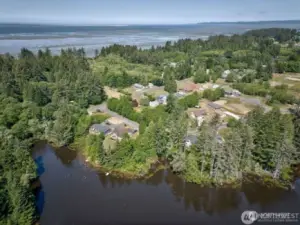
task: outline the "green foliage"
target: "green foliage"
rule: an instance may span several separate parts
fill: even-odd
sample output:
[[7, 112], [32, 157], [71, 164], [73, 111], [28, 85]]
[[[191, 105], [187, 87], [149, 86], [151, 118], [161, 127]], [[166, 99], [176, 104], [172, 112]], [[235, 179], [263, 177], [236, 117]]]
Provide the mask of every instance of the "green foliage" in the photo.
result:
[[165, 70], [164, 77], [164, 90], [170, 93], [175, 93], [177, 90], [177, 85], [174, 77], [168, 69], [166, 72]]
[[[52, 56], [49, 49], [38, 51], [37, 55], [23, 48], [18, 57], [13, 57], [8, 54], [0, 56], [0, 224], [32, 224], [36, 217], [33, 194], [30, 189], [30, 181], [36, 177], [34, 164], [28, 150], [34, 140], [44, 139], [58, 146], [67, 145], [73, 142], [75, 138], [79, 140], [93, 162], [98, 162], [109, 168], [140, 175], [144, 175], [159, 157], [167, 158], [174, 172], [181, 174], [190, 182], [201, 183], [211, 182], [219, 184], [234, 181], [241, 178], [243, 172], [269, 170], [275, 179], [289, 180], [289, 167], [299, 155], [299, 116], [282, 115], [275, 109], [265, 114], [261, 109], [256, 109], [248, 115], [245, 122], [229, 121], [230, 129], [223, 142], [216, 140], [217, 132], [217, 120], [212, 124], [204, 124], [200, 129], [197, 144], [187, 150], [184, 144], [184, 139], [187, 134], [188, 123], [183, 108], [193, 107], [198, 104], [199, 96], [193, 94], [178, 101], [171, 95], [177, 91], [176, 79], [182, 79], [194, 76], [194, 81], [198, 83], [208, 82], [212, 77], [214, 83], [224, 70], [237, 70], [232, 77], [228, 76], [227, 81], [234, 82], [233, 87], [246, 94], [269, 97], [269, 103], [295, 103], [296, 99], [290, 93], [285, 86], [272, 88], [268, 83], [256, 82], [256, 80], [268, 81], [274, 72], [300, 72], [299, 51], [293, 44], [289, 44], [289, 49], [283, 50], [275, 41], [292, 43], [298, 39], [296, 30], [274, 28], [247, 32], [246, 34], [229, 36], [219, 35], [210, 37], [206, 40], [182, 40], [149, 49], [140, 49], [135, 46], [114, 45], [103, 48], [100, 53], [96, 52], [97, 60], [88, 60], [83, 49], [70, 49], [62, 50], [60, 55]], [[86, 116], [86, 107], [91, 104], [98, 104], [106, 100], [103, 85], [119, 88], [130, 86], [134, 83], [148, 84], [150, 82], [158, 86], [165, 85], [165, 90], [170, 93], [167, 106], [159, 106], [153, 109], [145, 108], [140, 114], [133, 110], [131, 99], [125, 96], [120, 99], [109, 99], [107, 104], [111, 110], [140, 123], [140, 136], [133, 140], [127, 137], [117, 144], [116, 150], [103, 151], [103, 136], [85, 135], [91, 123], [101, 123], [106, 116]], [[223, 89], [205, 90], [202, 97], [215, 101], [224, 95]], [[175, 62], [175, 66], [170, 69], [170, 62]], [[210, 75], [206, 74], [205, 68], [210, 69]]]
[[173, 94], [169, 94], [171, 95], [168, 95], [167, 100], [166, 111], [169, 113], [173, 112], [175, 109], [177, 103], [176, 102], [175, 96]]
[[192, 72], [191, 62], [189, 61], [185, 61], [184, 63], [180, 63], [176, 68], [175, 74], [175, 78], [178, 80], [180, 80], [191, 77], [193, 73]]
[[271, 88], [268, 83], [235, 83], [234, 82], [233, 87], [234, 88], [245, 94], [250, 95], [257, 95], [263, 97], [269, 96], [268, 103], [275, 103], [277, 102], [285, 104], [292, 104], [296, 102], [296, 97], [291, 94], [288, 91], [287, 87], [282, 86]]
[[[254, 140], [255, 148], [253, 153], [256, 161], [260, 163], [264, 168], [274, 169], [274, 163], [271, 159], [274, 151], [278, 154], [278, 148], [282, 149], [280, 146], [286, 141], [291, 144], [294, 136], [293, 123], [291, 115], [282, 115], [278, 109], [274, 109], [268, 113], [264, 114], [262, 109], [258, 108], [253, 111], [248, 115], [247, 119], [247, 123], [253, 128], [254, 134]], [[285, 151], [288, 153], [292, 148], [288, 147]], [[287, 163], [286, 161], [281, 163]]]
[[[34, 198], [30, 185], [32, 180], [36, 177], [35, 166], [28, 148], [37, 140], [47, 140], [57, 146], [67, 145], [73, 142], [74, 136], [82, 136], [91, 122], [99, 121], [100, 117], [88, 119], [84, 115], [89, 104], [97, 104], [106, 99], [105, 93], [99, 79], [93, 75], [83, 49], [74, 49], [62, 50], [60, 56], [52, 56], [50, 50], [40, 51], [35, 55], [27, 49], [22, 49], [18, 59], [8, 55], [0, 56], [0, 175], [0, 224], [31, 224], [38, 218], [35, 211]], [[90, 154], [96, 157], [94, 140], [89, 140]]]
[[86, 154], [92, 162], [99, 163], [102, 161], [103, 161], [104, 153], [103, 145], [104, 137], [103, 135], [87, 135], [85, 138], [85, 144], [84, 149], [86, 152]]
[[227, 123], [227, 126], [233, 128], [233, 127], [237, 127], [241, 124], [240, 121], [232, 117], [230, 117]]
[[297, 31], [296, 29], [280, 28], [269, 28], [267, 29], [262, 29], [247, 31], [245, 34], [245, 35], [250, 36], [261, 37], [259, 38], [271, 37], [280, 42], [284, 42], [288, 41], [292, 39], [297, 35]]
[[108, 99], [107, 104], [108, 108], [113, 111], [118, 113], [123, 116], [128, 118], [134, 121], [139, 121], [140, 117], [139, 113], [135, 112], [132, 105], [131, 99], [125, 96], [123, 96], [119, 99], [114, 98]]
[[211, 101], [215, 101], [221, 98], [222, 96], [223, 98], [225, 93], [224, 90], [221, 88], [216, 88], [215, 90], [209, 89], [204, 90], [203, 94], [203, 98], [205, 98]]
[[149, 103], [150, 101], [148, 97], [145, 97], [140, 100], [140, 104], [143, 106], [149, 106]]
[[182, 106], [184, 109], [191, 108], [197, 106], [198, 106], [200, 98], [200, 95], [196, 92], [194, 92], [194, 93], [185, 97], [181, 99], [179, 99], [178, 104]]
[[196, 73], [194, 77], [194, 82], [197, 83], [203, 83], [208, 82], [210, 81], [210, 77], [207, 73], [206, 75], [206, 71], [203, 70], [205, 69], [199, 69]]

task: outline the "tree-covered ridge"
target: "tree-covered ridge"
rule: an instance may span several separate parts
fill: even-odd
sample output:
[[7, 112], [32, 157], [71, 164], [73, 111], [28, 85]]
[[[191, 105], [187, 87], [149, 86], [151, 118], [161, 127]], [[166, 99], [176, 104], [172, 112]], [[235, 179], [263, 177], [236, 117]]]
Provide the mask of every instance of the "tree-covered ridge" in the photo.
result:
[[7, 55], [0, 55], [0, 172], [0, 218], [1, 224], [32, 224], [36, 217], [34, 198], [30, 185], [32, 180], [36, 177], [35, 165], [30, 154], [30, 148], [35, 140], [46, 140], [58, 146], [68, 145], [73, 142], [76, 126], [81, 115], [86, 113], [85, 108], [90, 104], [101, 103], [106, 97], [99, 78], [93, 75], [91, 68], [83, 50], [63, 50], [60, 56], [52, 56], [50, 50], [40, 51], [36, 55], [23, 48], [18, 58]]
[[[130, 63], [134, 63], [153, 66], [162, 73], [172, 74], [175, 79], [179, 80], [194, 76], [194, 80], [201, 83], [209, 80], [209, 76], [213, 80], [219, 78], [224, 70], [251, 70], [255, 71], [254, 75], [246, 76], [250, 83], [254, 78], [267, 80], [271, 78], [272, 72], [300, 72], [300, 54], [300, 48], [294, 45], [299, 42], [300, 33], [295, 30], [291, 29], [272, 28], [246, 32], [245, 34], [228, 36], [222, 35], [212, 36], [205, 40], [199, 39], [195, 40], [189, 39], [183, 39], [173, 42], [168, 42], [163, 46], [153, 47], [150, 49], [140, 49], [135, 46], [124, 46], [116, 44], [102, 48], [98, 58], [109, 56], [111, 54], [119, 55]], [[210, 76], [205, 73], [205, 69], [210, 69]], [[158, 74], [156, 80], [162, 77]], [[144, 79], [139, 81], [143, 83]]]
[[273, 38], [277, 41], [282, 42], [280, 43], [289, 41], [298, 40], [299, 36], [296, 35], [300, 35], [299, 34], [296, 29], [282, 28], [268, 28], [270, 29], [265, 29], [251, 30], [246, 32], [245, 35], [257, 37], [266, 38]]

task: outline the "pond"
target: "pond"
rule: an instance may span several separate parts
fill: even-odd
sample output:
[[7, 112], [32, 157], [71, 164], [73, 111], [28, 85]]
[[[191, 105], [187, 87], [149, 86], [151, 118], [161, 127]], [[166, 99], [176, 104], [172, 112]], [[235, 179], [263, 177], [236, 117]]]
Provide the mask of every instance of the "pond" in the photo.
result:
[[263, 187], [258, 184], [243, 184], [241, 190], [237, 190], [229, 188], [210, 188], [184, 182], [181, 178], [166, 170], [161, 170], [149, 179], [129, 180], [106, 175], [88, 166], [82, 156], [67, 148], [55, 149], [46, 143], [40, 142], [34, 146], [33, 156], [38, 166], [41, 186], [37, 192], [37, 205], [41, 216], [40, 221], [41, 225], [56, 225], [133, 224], [145, 225], [150, 224], [199, 224], [241, 224], [241, 213], [246, 210], [254, 210], [258, 212], [299, 212], [300, 206], [300, 180], [296, 181], [294, 190], [287, 191], [274, 188]]

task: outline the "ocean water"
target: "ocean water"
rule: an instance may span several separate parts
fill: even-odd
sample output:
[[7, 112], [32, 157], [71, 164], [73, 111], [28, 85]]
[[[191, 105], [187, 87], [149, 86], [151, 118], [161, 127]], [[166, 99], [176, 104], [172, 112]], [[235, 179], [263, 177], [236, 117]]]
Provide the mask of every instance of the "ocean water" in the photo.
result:
[[182, 38], [189, 38], [196, 39], [200, 38], [205, 39], [212, 35], [222, 34], [227, 35], [246, 32], [247, 30], [263, 28], [279, 27], [300, 29], [300, 21], [275, 21], [271, 22], [258, 22], [236, 23], [206, 23], [190, 25], [142, 25], [120, 26], [64, 26], [50, 25], [0, 24], [0, 53], [10, 53], [14, 55], [18, 54], [21, 48], [25, 47], [35, 52], [39, 49], [50, 48], [54, 54], [58, 54], [62, 48], [76, 47], [77, 48], [84, 47], [88, 56], [93, 56], [96, 48], [100, 50], [103, 46], [107, 46], [115, 43], [127, 45], [136, 45], [142, 48], [148, 48], [152, 46], [162, 45], [167, 41], [175, 41]]

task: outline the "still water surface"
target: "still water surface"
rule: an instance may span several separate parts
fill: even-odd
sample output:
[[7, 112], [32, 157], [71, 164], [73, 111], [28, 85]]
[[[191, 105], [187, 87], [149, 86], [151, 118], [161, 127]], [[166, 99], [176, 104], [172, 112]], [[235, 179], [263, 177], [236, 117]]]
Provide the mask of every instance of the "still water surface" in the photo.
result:
[[145, 225], [150, 224], [181, 224], [185, 225], [194, 224], [202, 225], [207, 224], [242, 224], [240, 218], [241, 213], [246, 210], [255, 210], [259, 212], [300, 212], [300, 181], [296, 181], [296, 189], [292, 191], [286, 191], [265, 188], [255, 184], [244, 184], [240, 191], [231, 189], [203, 188], [198, 185], [186, 183], [168, 170], [160, 171], [148, 180], [128, 180], [105, 175], [87, 166], [81, 156], [67, 148], [55, 149], [49, 145], [41, 142], [35, 146], [33, 155], [38, 167], [38, 172], [40, 176], [41, 187], [37, 194], [37, 205], [41, 215], [41, 225], [78, 225], [133, 224]]

